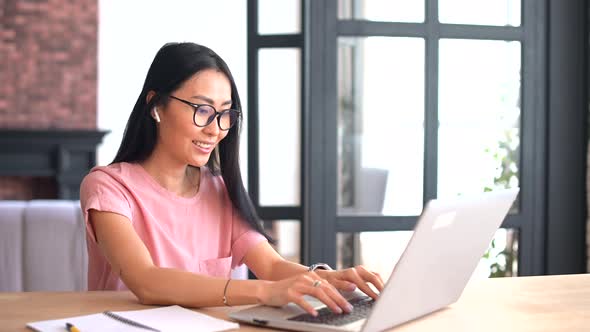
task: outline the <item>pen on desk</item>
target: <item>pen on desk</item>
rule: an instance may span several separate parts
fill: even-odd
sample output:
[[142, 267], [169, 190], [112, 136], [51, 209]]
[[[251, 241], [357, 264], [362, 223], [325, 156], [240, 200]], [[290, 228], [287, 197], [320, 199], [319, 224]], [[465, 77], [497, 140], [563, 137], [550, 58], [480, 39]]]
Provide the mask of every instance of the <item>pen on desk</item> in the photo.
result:
[[82, 332], [79, 329], [72, 324], [70, 323], [66, 323], [66, 327], [67, 331], [72, 332]]

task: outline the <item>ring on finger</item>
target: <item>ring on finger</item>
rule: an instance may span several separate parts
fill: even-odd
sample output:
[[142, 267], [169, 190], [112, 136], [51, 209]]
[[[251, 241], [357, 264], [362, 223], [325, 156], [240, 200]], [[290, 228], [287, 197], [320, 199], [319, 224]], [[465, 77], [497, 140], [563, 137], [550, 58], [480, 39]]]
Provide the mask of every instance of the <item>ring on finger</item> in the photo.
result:
[[319, 287], [321, 285], [322, 281], [320, 280], [315, 280], [312, 285], [314, 287]]

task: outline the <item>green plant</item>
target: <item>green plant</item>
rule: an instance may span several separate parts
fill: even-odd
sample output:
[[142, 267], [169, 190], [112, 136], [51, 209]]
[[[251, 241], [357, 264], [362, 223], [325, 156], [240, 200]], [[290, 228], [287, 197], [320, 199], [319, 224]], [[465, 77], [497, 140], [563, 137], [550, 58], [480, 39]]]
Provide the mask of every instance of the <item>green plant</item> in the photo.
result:
[[[518, 186], [519, 182], [518, 177], [519, 151], [519, 132], [518, 128], [510, 128], [503, 131], [502, 135], [494, 149], [486, 149], [486, 153], [491, 153], [496, 163], [496, 168], [497, 172], [493, 182], [495, 188], [508, 188]], [[504, 248], [497, 248], [496, 239], [492, 240], [491, 244], [483, 257], [490, 262], [490, 272], [489, 277], [508, 277], [514, 275], [513, 267], [517, 262], [517, 253], [516, 249], [517, 244], [514, 236], [507, 233], [506, 244]], [[486, 186], [483, 191], [491, 191], [494, 189]], [[513, 206], [519, 206], [518, 199]]]

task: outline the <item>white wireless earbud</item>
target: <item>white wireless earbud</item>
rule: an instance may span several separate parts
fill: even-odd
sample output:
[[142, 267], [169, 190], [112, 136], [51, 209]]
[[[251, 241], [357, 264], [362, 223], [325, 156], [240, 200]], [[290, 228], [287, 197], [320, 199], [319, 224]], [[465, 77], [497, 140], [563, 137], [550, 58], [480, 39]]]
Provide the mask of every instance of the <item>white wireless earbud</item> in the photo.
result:
[[157, 109], [155, 106], [153, 109], [153, 115], [157, 123], [160, 123], [160, 120], [159, 115], [157, 111]]

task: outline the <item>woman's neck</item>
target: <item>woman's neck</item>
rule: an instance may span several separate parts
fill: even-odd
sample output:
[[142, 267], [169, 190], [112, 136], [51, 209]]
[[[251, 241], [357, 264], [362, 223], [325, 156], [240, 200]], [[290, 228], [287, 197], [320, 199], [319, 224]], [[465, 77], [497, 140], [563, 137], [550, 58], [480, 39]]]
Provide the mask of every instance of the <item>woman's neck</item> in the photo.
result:
[[160, 185], [169, 191], [174, 193], [182, 197], [192, 197], [196, 195], [199, 189], [200, 169], [189, 165], [171, 161], [159, 158], [153, 154], [147, 159], [140, 164]]

